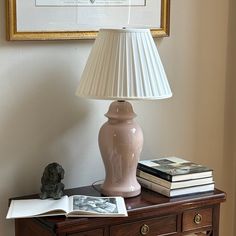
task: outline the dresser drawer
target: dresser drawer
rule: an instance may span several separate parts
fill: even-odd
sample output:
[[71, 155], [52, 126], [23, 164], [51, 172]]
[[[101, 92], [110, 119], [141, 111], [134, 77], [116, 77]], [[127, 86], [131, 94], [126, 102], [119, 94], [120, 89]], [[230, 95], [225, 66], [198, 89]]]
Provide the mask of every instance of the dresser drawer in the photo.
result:
[[177, 229], [177, 218], [176, 214], [171, 216], [158, 218], [153, 218], [124, 224], [113, 226], [111, 228], [110, 235], [115, 236], [132, 236], [130, 235], [141, 236], [145, 235], [149, 236], [170, 235], [178, 230]]
[[212, 208], [206, 208], [204, 209], [197, 209], [184, 212], [183, 215], [182, 228], [183, 232], [200, 228], [212, 226]]
[[88, 231], [78, 233], [70, 234], [67, 235], [70, 236], [103, 236], [103, 229], [98, 229], [94, 230]]

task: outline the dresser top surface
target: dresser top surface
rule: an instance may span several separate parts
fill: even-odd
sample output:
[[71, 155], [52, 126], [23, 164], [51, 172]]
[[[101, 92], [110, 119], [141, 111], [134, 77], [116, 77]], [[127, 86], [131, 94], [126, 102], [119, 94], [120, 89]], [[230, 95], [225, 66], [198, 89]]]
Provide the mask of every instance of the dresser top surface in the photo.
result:
[[[173, 205], [194, 203], [195, 202], [204, 202], [202, 201], [220, 203], [226, 200], [226, 193], [218, 189], [216, 189], [213, 191], [203, 193], [193, 194], [184, 195], [176, 197], [168, 197], [147, 189], [146, 188], [142, 188], [141, 194], [135, 197], [127, 198], [125, 200], [126, 206], [128, 211], [136, 210], [136, 209], [148, 207], [163, 207]], [[100, 185], [94, 186], [87, 186], [69, 189], [65, 189], [65, 194], [69, 196], [74, 195], [103, 196], [100, 192]], [[28, 195], [19, 197], [11, 198], [12, 199], [32, 199], [39, 198], [39, 194]]]
[[[150, 190], [143, 188], [140, 195], [135, 197], [125, 199], [125, 202], [129, 217], [138, 219], [141, 215], [146, 217], [151, 216], [154, 214], [157, 216], [160, 215], [170, 214], [185, 210], [202, 207], [209, 205], [215, 205], [225, 201], [226, 199], [226, 194], [220, 190], [216, 189], [214, 191], [203, 193], [189, 195], [185, 195], [177, 197], [170, 198], [154, 192]], [[57, 228], [62, 228], [69, 227], [73, 225], [87, 225], [92, 223], [95, 224], [103, 224], [104, 223], [102, 218], [66, 218], [62, 216], [56, 217], [48, 217], [36, 218], [34, 219], [54, 231]], [[100, 192], [100, 186], [96, 185], [97, 186], [87, 186], [65, 190], [65, 194], [69, 195], [79, 195], [98, 196], [102, 196]], [[12, 198], [13, 199], [17, 199], [38, 198], [38, 193], [33, 195], [23, 196], [22, 197]], [[122, 221], [122, 219], [116, 218], [107, 218], [106, 222]]]
[[[203, 193], [195, 194], [184, 195], [176, 197], [167, 197], [150, 190], [142, 188], [141, 195], [134, 197], [125, 199], [126, 207], [128, 211], [136, 210], [141, 208], [158, 207], [160, 208], [170, 206], [194, 203], [201, 202], [209, 202], [214, 203], [212, 202], [218, 203], [222, 202], [226, 200], [226, 195], [223, 191], [216, 189], [213, 191]], [[70, 189], [65, 191], [67, 195], [74, 195], [78, 194], [94, 196], [102, 196], [100, 192], [100, 186], [99, 185], [95, 186], [88, 186], [77, 188]]]

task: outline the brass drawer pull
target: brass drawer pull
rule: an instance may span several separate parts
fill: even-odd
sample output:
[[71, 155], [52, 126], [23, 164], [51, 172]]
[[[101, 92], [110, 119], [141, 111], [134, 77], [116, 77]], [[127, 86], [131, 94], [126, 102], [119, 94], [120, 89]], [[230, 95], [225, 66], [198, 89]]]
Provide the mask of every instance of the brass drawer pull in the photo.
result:
[[149, 226], [145, 224], [141, 227], [140, 231], [142, 235], [147, 235], [149, 232]]
[[196, 214], [194, 218], [194, 222], [197, 224], [200, 224], [202, 220], [202, 215], [200, 214]]

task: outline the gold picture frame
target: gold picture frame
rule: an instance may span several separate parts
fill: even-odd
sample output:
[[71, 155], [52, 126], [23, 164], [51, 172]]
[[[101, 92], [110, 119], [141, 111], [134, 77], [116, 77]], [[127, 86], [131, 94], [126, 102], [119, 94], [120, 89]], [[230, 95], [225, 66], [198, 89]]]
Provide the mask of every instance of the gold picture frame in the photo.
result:
[[[69, 31], [65, 29], [59, 30], [46, 31], [42, 30], [29, 31], [25, 30], [22, 31], [18, 29], [17, 14], [18, 14], [17, 9], [17, 0], [6, 0], [6, 13], [7, 19], [6, 23], [7, 35], [7, 40], [13, 41], [24, 40], [65, 40], [88, 39], [95, 39], [98, 31], [94, 30], [73, 30]], [[153, 37], [164, 37], [169, 36], [170, 30], [170, 0], [161, 0], [161, 5], [160, 13], [160, 28], [151, 28], [151, 30]], [[18, 0], [20, 5], [21, 0]]]

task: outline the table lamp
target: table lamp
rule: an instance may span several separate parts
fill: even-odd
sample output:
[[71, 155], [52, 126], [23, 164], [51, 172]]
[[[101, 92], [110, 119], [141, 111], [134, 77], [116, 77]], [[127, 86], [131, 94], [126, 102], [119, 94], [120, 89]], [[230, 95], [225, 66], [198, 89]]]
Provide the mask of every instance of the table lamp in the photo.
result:
[[105, 179], [101, 187], [102, 194], [108, 196], [122, 196], [126, 198], [136, 196], [140, 194], [141, 188], [136, 178], [136, 170], [143, 144], [143, 135], [142, 130], [134, 119], [136, 115], [133, 110], [132, 105], [126, 100], [148, 100], [163, 99], [171, 97], [172, 95], [163, 66], [160, 59], [157, 49], [149, 29], [101, 29], [98, 34], [88, 59], [77, 89], [76, 95], [82, 97], [94, 99], [101, 99], [116, 100], [111, 103], [108, 112], [104, 115], [109, 119], [101, 128], [99, 132], [98, 141], [101, 154], [105, 168]]

